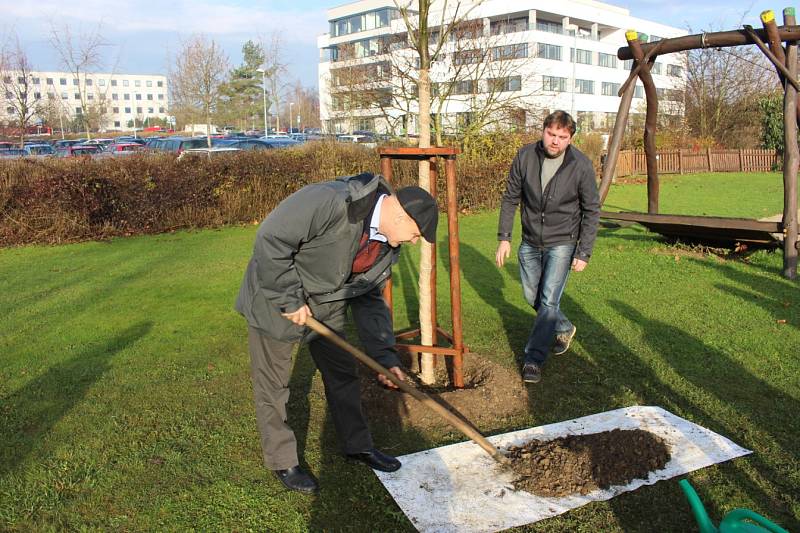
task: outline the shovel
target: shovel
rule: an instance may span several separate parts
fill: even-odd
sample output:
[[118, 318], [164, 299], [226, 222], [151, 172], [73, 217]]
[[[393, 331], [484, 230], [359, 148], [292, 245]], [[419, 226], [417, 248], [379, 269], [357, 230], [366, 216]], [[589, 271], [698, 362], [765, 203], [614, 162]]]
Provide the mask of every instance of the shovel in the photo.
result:
[[306, 325], [321, 336], [348, 352], [372, 370], [386, 377], [402, 391], [407, 393], [435, 412], [451, 425], [477, 444], [499, 463], [505, 466], [510, 465], [510, 460], [489, 443], [475, 428], [467, 424], [429, 396], [404, 381], [400, 380], [393, 374], [362, 351], [353, 346], [323, 324], [312, 317], [307, 317]]

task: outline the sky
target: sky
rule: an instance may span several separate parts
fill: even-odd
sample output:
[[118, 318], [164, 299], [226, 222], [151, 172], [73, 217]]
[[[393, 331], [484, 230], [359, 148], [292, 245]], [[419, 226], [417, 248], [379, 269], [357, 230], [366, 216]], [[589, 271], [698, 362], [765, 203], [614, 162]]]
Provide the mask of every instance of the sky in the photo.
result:
[[[242, 63], [241, 47], [248, 39], [267, 42], [274, 34], [280, 35], [288, 68], [288, 84], [298, 80], [306, 87], [316, 87], [318, 58], [317, 37], [328, 31], [326, 9], [343, 4], [346, 0], [136, 0], [129, 2], [103, 0], [2, 0], [0, 34], [3, 44], [16, 35], [35, 70], [64, 70], [49, 43], [50, 29], [68, 27], [73, 35], [87, 34], [99, 29], [109, 46], [104, 50], [105, 71], [132, 74], [167, 74], [170, 57], [174, 58], [182, 43], [195, 34], [204, 34], [222, 46], [233, 67]], [[670, 0], [612, 0], [607, 2], [630, 10], [630, 15], [693, 31], [733, 29], [744, 23], [760, 26], [759, 13], [766, 9], [775, 9], [777, 16], [785, 5], [771, 5], [764, 0]]]

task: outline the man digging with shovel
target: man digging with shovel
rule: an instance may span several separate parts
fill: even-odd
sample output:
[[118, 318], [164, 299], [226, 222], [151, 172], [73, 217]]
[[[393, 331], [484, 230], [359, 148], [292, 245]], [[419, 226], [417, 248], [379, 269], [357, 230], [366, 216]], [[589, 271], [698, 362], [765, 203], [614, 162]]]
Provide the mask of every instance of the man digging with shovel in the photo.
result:
[[[361, 406], [357, 362], [346, 350], [306, 329], [306, 321], [312, 316], [343, 336], [346, 314], [349, 306], [365, 351], [400, 380], [406, 379], [396, 353], [391, 315], [380, 291], [398, 257], [400, 243], [415, 243], [421, 238], [434, 243], [439, 212], [434, 199], [420, 187], [406, 187], [394, 193], [382, 177], [367, 173], [304, 187], [281, 202], [261, 224], [235, 307], [248, 321], [253, 389], [264, 463], [288, 489], [312, 494], [319, 488], [313, 477], [299, 466], [295, 435], [287, 423], [288, 386], [295, 343], [306, 342], [322, 377], [333, 421], [345, 455], [378, 470], [390, 472], [400, 468], [400, 461], [375, 449]], [[385, 386], [397, 388], [389, 379], [379, 373], [378, 380]]]

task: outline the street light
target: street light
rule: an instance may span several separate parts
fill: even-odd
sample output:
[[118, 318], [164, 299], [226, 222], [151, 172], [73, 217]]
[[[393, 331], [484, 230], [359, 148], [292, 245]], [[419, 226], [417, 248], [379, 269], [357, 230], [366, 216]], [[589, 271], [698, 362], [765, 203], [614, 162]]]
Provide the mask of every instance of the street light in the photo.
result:
[[571, 98], [571, 115], [575, 121], [575, 95], [576, 75], [577, 51], [577, 36], [579, 27], [575, 24], [569, 24], [564, 26], [565, 29], [573, 32], [573, 43], [572, 66], [572, 75]]
[[289, 134], [293, 133], [293, 122], [292, 107], [295, 103], [291, 102], [289, 104]]
[[260, 68], [256, 71], [262, 73], [262, 82], [263, 102], [264, 124], [264, 136], [268, 135], [268, 127], [267, 108], [266, 85], [266, 73], [265, 69]]

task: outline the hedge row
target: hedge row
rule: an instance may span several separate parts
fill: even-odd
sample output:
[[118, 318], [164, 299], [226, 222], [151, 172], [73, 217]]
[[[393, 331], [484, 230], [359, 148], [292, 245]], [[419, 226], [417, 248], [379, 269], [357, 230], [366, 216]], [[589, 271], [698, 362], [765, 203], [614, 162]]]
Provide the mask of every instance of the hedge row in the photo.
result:
[[[181, 228], [199, 228], [259, 221], [281, 200], [306, 184], [365, 171], [379, 172], [380, 162], [375, 150], [333, 143], [311, 143], [298, 149], [240, 152], [212, 157], [194, 157], [179, 159], [170, 154], [137, 155], [104, 159], [28, 159], [0, 161], [0, 247], [36, 243], [62, 243], [130, 235], [159, 233]], [[485, 159], [471, 154], [457, 160], [459, 209], [467, 211], [497, 207], [511, 158], [503, 160], [490, 153]], [[404, 161], [394, 163], [394, 184], [400, 186], [416, 183], [417, 162]], [[502, 144], [502, 151], [512, 154], [524, 140], [515, 138]], [[440, 191], [446, 191], [442, 167], [438, 186]], [[440, 194], [440, 205], [445, 208], [446, 194]]]

